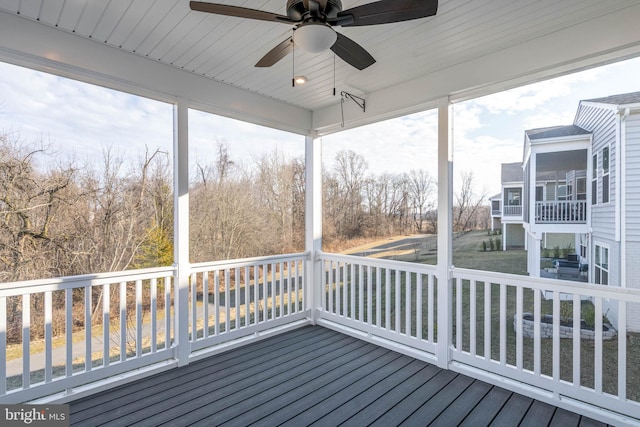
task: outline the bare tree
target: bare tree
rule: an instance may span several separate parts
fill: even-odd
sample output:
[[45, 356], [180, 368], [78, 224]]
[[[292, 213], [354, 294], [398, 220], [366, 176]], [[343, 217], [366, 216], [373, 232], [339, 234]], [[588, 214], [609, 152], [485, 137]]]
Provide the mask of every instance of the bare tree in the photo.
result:
[[435, 208], [436, 202], [434, 195], [437, 190], [437, 186], [436, 182], [426, 170], [412, 170], [408, 175], [408, 179], [409, 195], [413, 212], [413, 221], [416, 231], [420, 233], [425, 231], [427, 224], [427, 214]]
[[461, 174], [461, 183], [460, 190], [455, 195], [454, 218], [453, 227], [454, 231], [465, 231], [470, 229], [470, 225], [476, 221], [476, 217], [479, 213], [486, 200], [486, 191], [480, 194], [476, 194], [473, 187], [473, 172], [467, 171]]
[[0, 278], [3, 282], [37, 277], [49, 277], [59, 271], [51, 271], [54, 265], [51, 261], [57, 247], [64, 244], [64, 239], [55, 233], [56, 226], [65, 210], [65, 195], [72, 186], [75, 169], [71, 167], [55, 167], [43, 173], [37, 170], [38, 161], [46, 159], [47, 147], [42, 143], [27, 145], [5, 134], [0, 136]]
[[363, 217], [362, 204], [363, 200], [362, 193], [365, 176], [368, 166], [363, 156], [350, 150], [346, 151], [342, 150], [336, 156], [334, 170], [336, 174], [337, 194], [339, 203], [336, 213], [338, 216], [338, 233], [349, 238], [357, 236], [361, 233]]
[[256, 188], [258, 192], [258, 200], [261, 205], [268, 224], [269, 230], [272, 237], [273, 247], [271, 251], [288, 252], [301, 249], [304, 220], [304, 164], [301, 159], [289, 161], [276, 150], [268, 154], [263, 155], [257, 162], [257, 173]]
[[[192, 184], [190, 192], [190, 222], [191, 228], [190, 251], [193, 262], [236, 258], [255, 255], [263, 246], [263, 236], [259, 231], [264, 227], [262, 218], [256, 208], [254, 192], [254, 178], [239, 169], [228, 153], [228, 148], [225, 143], [220, 143], [214, 169], [199, 164], [199, 179]], [[210, 180], [211, 174], [215, 178]]]

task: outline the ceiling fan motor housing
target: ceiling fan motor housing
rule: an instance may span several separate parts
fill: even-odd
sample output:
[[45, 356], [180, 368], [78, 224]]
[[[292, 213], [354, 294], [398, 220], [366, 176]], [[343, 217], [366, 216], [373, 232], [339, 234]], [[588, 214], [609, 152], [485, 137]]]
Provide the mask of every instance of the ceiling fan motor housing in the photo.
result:
[[[305, 5], [309, 0], [287, 0], [287, 15], [294, 21], [303, 21], [309, 18], [315, 18], [310, 16], [309, 10]], [[327, 0], [325, 10], [321, 13], [327, 18], [336, 18], [338, 13], [342, 10], [342, 4], [340, 0]]]

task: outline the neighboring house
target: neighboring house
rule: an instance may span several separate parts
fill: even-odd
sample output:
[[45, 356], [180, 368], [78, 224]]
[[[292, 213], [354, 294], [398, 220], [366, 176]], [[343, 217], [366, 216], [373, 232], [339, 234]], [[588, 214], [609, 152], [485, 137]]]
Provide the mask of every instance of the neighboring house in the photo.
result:
[[506, 163], [501, 165], [501, 180], [502, 186], [501, 193], [495, 196], [490, 199], [492, 206], [492, 230], [496, 228], [501, 228], [502, 236], [502, 248], [505, 249], [525, 248], [525, 236], [522, 224], [523, 220], [522, 202], [523, 184], [523, 174], [522, 163]]
[[[573, 125], [525, 130], [523, 162], [502, 164], [502, 193], [491, 198], [492, 205], [493, 227], [501, 226], [503, 234], [503, 248], [518, 247], [518, 236], [522, 233], [528, 256], [528, 271], [531, 276], [540, 277], [541, 252], [546, 248], [571, 246], [581, 264], [585, 266], [588, 279], [591, 283], [614, 286], [640, 288], [640, 263], [627, 261], [640, 259], [640, 173], [636, 173], [640, 165], [640, 92], [580, 101]], [[628, 327], [636, 331], [640, 330], [640, 310], [630, 310], [627, 315]], [[617, 313], [617, 306], [607, 306], [605, 301], [605, 309]]]

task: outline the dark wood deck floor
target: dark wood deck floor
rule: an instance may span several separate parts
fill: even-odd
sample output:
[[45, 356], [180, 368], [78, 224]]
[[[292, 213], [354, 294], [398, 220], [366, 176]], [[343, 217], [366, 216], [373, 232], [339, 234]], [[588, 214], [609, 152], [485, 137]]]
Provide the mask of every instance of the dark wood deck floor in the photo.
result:
[[515, 393], [429, 364], [321, 327], [307, 327], [258, 342], [80, 400], [71, 403], [71, 424], [87, 426], [109, 425], [174, 426], [187, 425], [274, 426], [278, 425], [301, 426], [309, 425], [328, 426], [402, 425], [411, 426], [485, 426], [595, 426], [603, 424]]

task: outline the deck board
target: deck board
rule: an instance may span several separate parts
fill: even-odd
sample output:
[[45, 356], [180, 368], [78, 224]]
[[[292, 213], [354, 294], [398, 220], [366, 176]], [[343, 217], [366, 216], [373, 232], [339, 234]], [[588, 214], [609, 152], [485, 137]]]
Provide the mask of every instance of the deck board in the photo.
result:
[[553, 417], [556, 408], [548, 404], [538, 401], [534, 401], [528, 411], [525, 418], [519, 427], [536, 427], [542, 425], [548, 425]]
[[452, 425], [460, 425], [470, 412], [482, 401], [492, 388], [489, 384], [479, 381], [474, 381], [458, 398], [441, 413], [434, 420], [430, 425], [434, 427], [448, 427]]
[[492, 425], [500, 426], [525, 425], [570, 425], [603, 426], [598, 422], [454, 372], [443, 370], [424, 362], [325, 328], [309, 326], [260, 341], [88, 397], [71, 402], [71, 425], [86, 426], [110, 425], [117, 426], [199, 425], [258, 426], [288, 425], [293, 426], [431, 425], [436, 426], [463, 425], [475, 426]]

